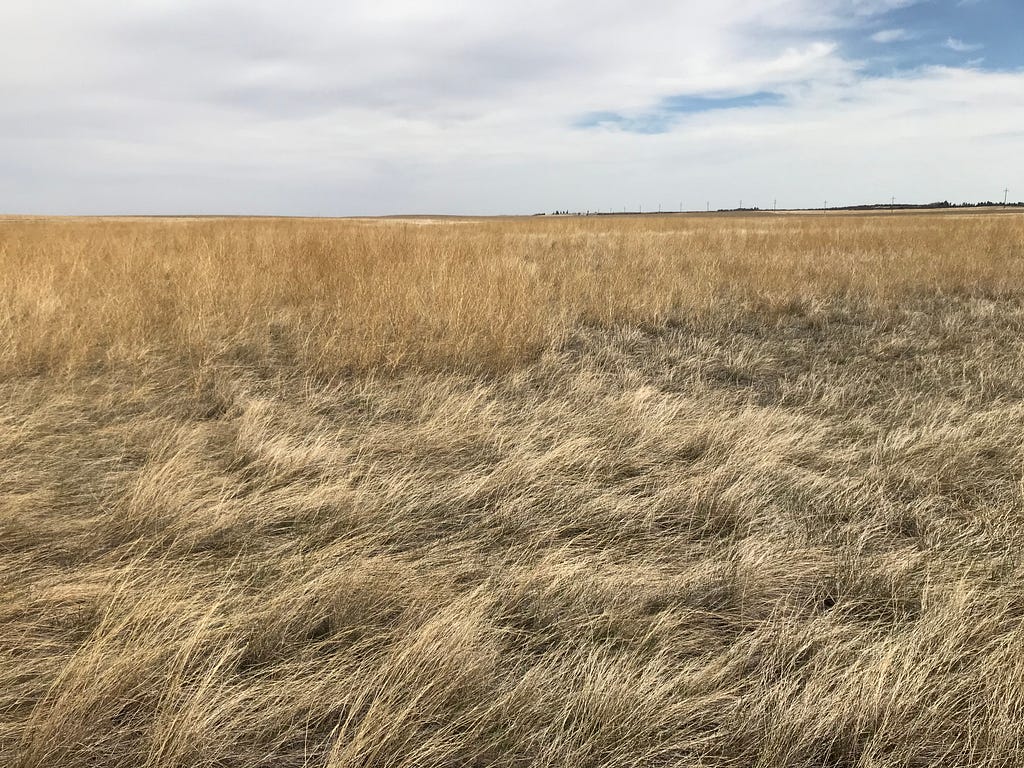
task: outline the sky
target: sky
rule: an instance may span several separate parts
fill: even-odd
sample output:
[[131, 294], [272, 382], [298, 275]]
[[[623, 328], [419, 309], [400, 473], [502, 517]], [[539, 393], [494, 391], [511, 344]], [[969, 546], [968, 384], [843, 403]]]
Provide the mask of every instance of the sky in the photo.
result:
[[522, 214], [546, 211], [695, 210], [757, 206], [787, 208], [881, 202], [961, 201], [1024, 199], [1024, 1], [1012, 0], [650, 0], [640, 5], [608, 0], [291, 0], [6, 0], [0, 4], [0, 212], [46, 214], [238, 214], [339, 216], [393, 214]]

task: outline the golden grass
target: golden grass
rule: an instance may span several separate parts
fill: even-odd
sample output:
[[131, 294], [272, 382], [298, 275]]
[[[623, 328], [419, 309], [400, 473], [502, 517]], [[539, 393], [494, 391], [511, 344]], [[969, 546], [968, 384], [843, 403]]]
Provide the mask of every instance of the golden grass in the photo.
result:
[[1024, 760], [1024, 220], [1014, 215], [592, 218], [437, 222], [248, 220], [0, 220], [0, 765], [14, 768], [140, 766], [1009, 766]]
[[600, 218], [463, 223], [259, 220], [0, 222], [0, 362], [6, 372], [76, 369], [99, 361], [131, 361], [166, 353], [198, 365], [225, 360], [274, 366], [286, 365], [317, 374], [414, 367], [499, 370], [534, 359], [580, 325], [659, 325], [674, 319], [752, 306], [781, 307], [843, 299], [890, 303], [915, 295], [940, 292], [997, 294], [1018, 289], [1022, 281], [1022, 224], [1018, 217], [915, 218]]

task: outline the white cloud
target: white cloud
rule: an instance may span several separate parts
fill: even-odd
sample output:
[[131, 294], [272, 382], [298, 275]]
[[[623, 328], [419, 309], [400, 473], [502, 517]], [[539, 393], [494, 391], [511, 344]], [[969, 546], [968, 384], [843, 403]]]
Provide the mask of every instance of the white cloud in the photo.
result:
[[[708, 196], [724, 205], [776, 193], [785, 205], [816, 204], [827, 186], [829, 198], [870, 199], [877, 184], [883, 196], [945, 195], [943, 184], [984, 190], [989, 166], [1007, 172], [1007, 139], [988, 139], [985, 131], [1009, 133], [1022, 122], [1022, 77], [964, 70], [923, 70], [905, 78], [864, 79], [836, 42], [841, 35], [906, 2], [830, 0], [652, 0], [641, 13], [614, 0], [528, 0], [502, 5], [464, 0], [349, 0], [344, 3], [312, 0], [286, 8], [270, 0], [156, 0], [128, 5], [110, 0], [38, 0], [29, 4], [0, 4], [0, 168], [0, 209], [29, 211], [226, 212], [280, 213], [497, 212], [684, 202], [700, 208]], [[587, 112], [643, 113], [675, 94], [737, 96], [765, 90], [786, 98], [774, 106], [679, 116], [660, 136], [574, 127]], [[929, 152], [948, 161], [937, 169], [916, 162]], [[1002, 156], [986, 166], [995, 147]]]
[[944, 45], [951, 50], [958, 53], [973, 52], [984, 48], [984, 46], [979, 44], [969, 44], [957, 38], [949, 37]]
[[853, 0], [852, 5], [857, 13], [865, 16], [876, 15], [903, 8], [917, 4], [921, 0]]
[[914, 36], [906, 30], [901, 28], [887, 29], [881, 30], [871, 35], [871, 40], [877, 43], [884, 44], [911, 40]]

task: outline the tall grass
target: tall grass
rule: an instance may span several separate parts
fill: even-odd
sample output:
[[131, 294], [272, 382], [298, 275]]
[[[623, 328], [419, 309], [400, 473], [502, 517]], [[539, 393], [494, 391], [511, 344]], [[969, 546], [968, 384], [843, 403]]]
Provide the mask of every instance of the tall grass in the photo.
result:
[[909, 216], [896, 218], [600, 218], [462, 223], [346, 221], [0, 221], [0, 363], [7, 372], [62, 369], [166, 354], [198, 361], [232, 359], [253, 364], [290, 365], [319, 374], [409, 367], [506, 369], [561, 341], [577, 325], [657, 324], [723, 307], [758, 305], [780, 307], [840, 298], [889, 303], [926, 292], [1003, 294], [1021, 287], [1024, 224], [1016, 217], [964, 217]]

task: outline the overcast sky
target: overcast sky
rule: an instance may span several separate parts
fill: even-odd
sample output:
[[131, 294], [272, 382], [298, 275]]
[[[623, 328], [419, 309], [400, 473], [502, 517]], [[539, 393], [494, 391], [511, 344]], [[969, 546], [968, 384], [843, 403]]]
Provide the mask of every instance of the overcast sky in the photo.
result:
[[745, 206], [805, 207], [883, 201], [981, 200], [1024, 197], [1024, 2], [1020, 0], [600, 0], [291, 0], [3, 0], [0, 4], [0, 213], [222, 213], [337, 215], [408, 213], [528, 213], [553, 210], [694, 209]]

